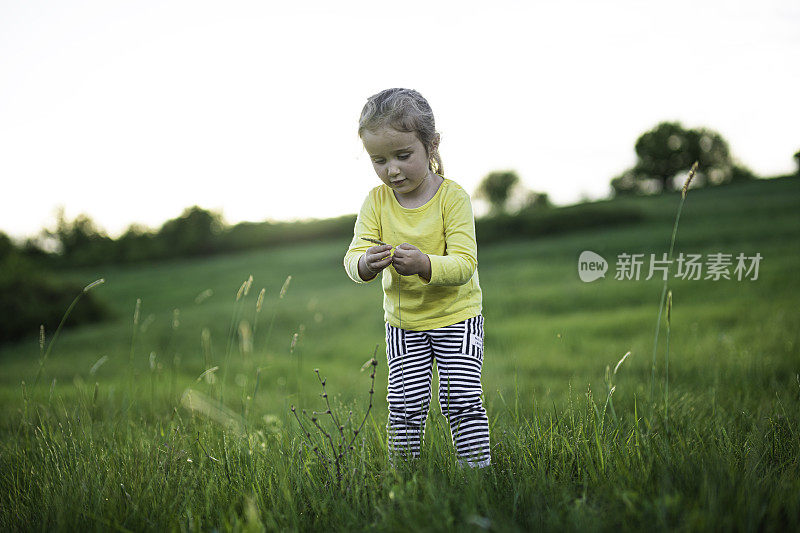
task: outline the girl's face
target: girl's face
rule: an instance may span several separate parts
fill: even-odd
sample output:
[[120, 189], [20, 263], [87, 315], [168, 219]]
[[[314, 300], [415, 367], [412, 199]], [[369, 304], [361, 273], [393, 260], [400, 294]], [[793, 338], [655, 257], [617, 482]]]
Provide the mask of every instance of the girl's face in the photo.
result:
[[402, 196], [421, 191], [420, 186], [424, 184], [431, 175], [429, 168], [429, 158], [425, 147], [413, 132], [402, 132], [389, 127], [383, 127], [375, 131], [364, 130], [362, 134], [362, 142], [371, 159], [375, 171], [381, 181]]

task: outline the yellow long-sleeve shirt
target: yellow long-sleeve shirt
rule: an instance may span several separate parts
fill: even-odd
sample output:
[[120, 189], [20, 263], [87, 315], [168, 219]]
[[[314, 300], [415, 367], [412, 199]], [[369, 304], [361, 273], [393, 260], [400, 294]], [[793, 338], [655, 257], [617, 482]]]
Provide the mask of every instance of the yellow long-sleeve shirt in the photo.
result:
[[349, 277], [357, 283], [369, 283], [361, 279], [358, 270], [359, 257], [373, 244], [361, 238], [368, 237], [380, 240], [394, 246], [406, 243], [414, 245], [431, 259], [431, 280], [427, 283], [417, 275], [401, 277], [391, 264], [382, 273], [384, 320], [396, 327], [416, 331], [428, 330], [456, 323], [480, 314], [482, 310], [482, 298], [477, 267], [477, 249], [473, 213], [469, 196], [463, 188], [449, 179], [444, 179], [435, 195], [425, 205], [415, 208], [406, 208], [400, 205], [391, 189], [383, 184], [371, 190], [365, 200], [355, 223], [353, 239], [344, 258], [344, 266]]

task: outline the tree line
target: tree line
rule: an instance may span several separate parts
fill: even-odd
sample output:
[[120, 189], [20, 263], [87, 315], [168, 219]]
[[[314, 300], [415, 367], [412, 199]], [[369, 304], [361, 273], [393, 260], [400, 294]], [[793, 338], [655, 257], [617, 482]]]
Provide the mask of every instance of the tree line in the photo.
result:
[[355, 216], [345, 216], [331, 219], [294, 222], [243, 222], [232, 226], [225, 223], [221, 213], [195, 206], [184, 209], [178, 217], [168, 220], [159, 229], [149, 229], [134, 223], [116, 239], [110, 236], [86, 214], [80, 214], [71, 221], [66, 218], [62, 209], [58, 211], [55, 228], [43, 230], [37, 237], [27, 239], [19, 247], [20, 254], [44, 266], [68, 267], [128, 263], [212, 255], [226, 252], [260, 248], [272, 245], [307, 241], [352, 231]]
[[[133, 224], [117, 239], [108, 236], [88, 215], [82, 214], [69, 221], [60, 209], [55, 226], [17, 246], [0, 231], [0, 318], [4, 325], [0, 333], [0, 342], [31, 335], [40, 323], [51, 332], [69, 302], [82, 287], [75, 284], [61, 281], [55, 273], [59, 268], [142, 262], [201, 256], [323, 239], [348, 239], [352, 234], [355, 214], [332, 219], [295, 222], [244, 222], [231, 226], [225, 223], [220, 213], [191, 206], [156, 230]], [[676, 186], [675, 178], [684, 174], [698, 160], [700, 169], [694, 183], [698, 186], [716, 186], [753, 179], [755, 175], [732, 157], [727, 141], [717, 132], [705, 128], [687, 129], [677, 122], [663, 122], [639, 136], [634, 147], [637, 158], [635, 165], [610, 181], [613, 196], [672, 192]], [[474, 196], [487, 201], [490, 207], [489, 215], [476, 220], [476, 231], [480, 242], [498, 242], [511, 238], [537, 237], [592, 227], [636, 223], [645, 215], [634, 207], [606, 207], [599, 204], [582, 204], [554, 210], [546, 192], [532, 191], [523, 186], [518, 174], [512, 170], [490, 172], [477, 187]], [[109, 312], [89, 294], [72, 318], [73, 323], [102, 319]], [[793, 156], [800, 176], [800, 153], [799, 149]]]
[[[673, 192], [679, 184], [676, 180], [683, 178], [694, 162], [698, 162], [698, 170], [692, 186], [697, 187], [717, 186], [748, 181], [759, 177], [734, 157], [728, 143], [720, 133], [708, 128], [686, 128], [679, 122], [661, 122], [639, 136], [634, 145], [636, 161], [633, 166], [610, 180], [611, 196], [646, 195]], [[519, 175], [513, 170], [490, 172], [481, 182], [474, 197], [486, 200], [490, 206], [489, 216], [497, 216], [529, 210], [541, 210], [552, 206], [546, 193], [531, 191], [522, 186]], [[800, 176], [800, 149], [793, 156], [796, 166], [796, 175]]]
[[[198, 256], [346, 235], [352, 231], [354, 214], [333, 219], [296, 222], [244, 222], [232, 226], [226, 225], [220, 213], [193, 206], [184, 210], [180, 216], [167, 221], [158, 229], [153, 230], [134, 224], [116, 239], [109, 236], [87, 215], [81, 214], [71, 221], [66, 219], [63, 209], [58, 212], [55, 228], [43, 231], [38, 237], [29, 239], [19, 248], [20, 255], [49, 266], [81, 266], [136, 262]], [[754, 179], [754, 173], [735, 160], [727, 142], [718, 132], [705, 128], [686, 128], [678, 122], [662, 122], [639, 136], [634, 145], [637, 160], [633, 166], [611, 180], [612, 195], [653, 194], [674, 191], [676, 177], [685, 174], [696, 160], [699, 164], [699, 170], [693, 184], [697, 186], [715, 186]], [[518, 174], [512, 170], [490, 172], [480, 183], [473, 197], [487, 201], [490, 207], [488, 218], [513, 215], [525, 216], [546, 211], [553, 207], [546, 192], [532, 191], [523, 186]], [[800, 174], [800, 149], [794, 156]]]

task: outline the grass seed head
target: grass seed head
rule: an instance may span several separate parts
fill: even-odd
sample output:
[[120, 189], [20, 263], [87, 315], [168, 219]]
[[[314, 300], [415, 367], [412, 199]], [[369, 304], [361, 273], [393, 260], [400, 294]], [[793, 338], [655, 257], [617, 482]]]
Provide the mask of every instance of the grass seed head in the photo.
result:
[[201, 373], [196, 380], [196, 383], [200, 383], [203, 379], [217, 371], [219, 368], [219, 366], [215, 366], [213, 367], [208, 369]]
[[671, 324], [671, 320], [672, 300], [672, 293], [671, 289], [668, 293], [667, 300], [667, 325]]
[[239, 324], [238, 331], [240, 339], [240, 344], [242, 352], [246, 354], [252, 352], [253, 345], [252, 332], [248, 321], [242, 320]]
[[629, 357], [631, 353], [629, 350], [619, 361], [616, 365], [613, 373], [616, 374], [618, 369], [625, 360]]
[[686, 195], [691, 182], [695, 176], [698, 166], [698, 161], [695, 161], [690, 169], [687, 179], [682, 189], [682, 196], [684, 199]]
[[279, 298], [279, 299], [283, 299], [284, 296], [287, 290], [291, 280], [292, 276], [290, 274], [286, 279], [280, 291]]
[[210, 288], [203, 291], [195, 297], [195, 301], [194, 299], [195, 304], [199, 304], [201, 303], [210, 297], [213, 296], [214, 291]]
[[83, 293], [86, 293], [92, 289], [97, 286], [105, 283], [105, 279], [101, 278], [93, 282], [88, 285], [83, 289]]
[[91, 375], [95, 375], [98, 370], [109, 358], [106, 354], [96, 361], [89, 371]]
[[257, 313], [260, 313], [262, 307], [265, 294], [265, 288], [262, 288], [257, 299], [256, 310]]
[[387, 245], [387, 243], [377, 239], [366, 237], [362, 237], [362, 241], [363, 240], [374, 243], [380, 245]]
[[244, 281], [240, 287], [237, 292], [236, 299], [237, 303], [240, 300], [244, 293], [246, 285], [247, 285], [247, 281]]

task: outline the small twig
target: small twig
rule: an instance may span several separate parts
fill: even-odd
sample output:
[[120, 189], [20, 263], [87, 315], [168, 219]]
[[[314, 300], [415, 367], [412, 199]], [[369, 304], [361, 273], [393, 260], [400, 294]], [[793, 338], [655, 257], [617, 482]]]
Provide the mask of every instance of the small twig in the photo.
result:
[[373, 404], [374, 384], [376, 369], [377, 365], [377, 361], [374, 356], [377, 351], [377, 344], [376, 348], [373, 354], [373, 357], [370, 363], [373, 368], [370, 378], [371, 378], [371, 386], [369, 392], [369, 403], [368, 408], [366, 412], [362, 421], [357, 430], [355, 430], [352, 438], [347, 448], [348, 450], [351, 449], [354, 442], [359, 433], [363, 427], [370, 412]]
[[328, 414], [331, 418], [335, 426], [337, 427], [341, 437], [339, 445], [339, 455], [342, 456], [342, 447], [345, 439], [344, 432], [344, 427], [339, 422], [332, 410], [326, 388], [326, 379], [322, 379], [318, 369], [314, 369], [322, 388], [321, 396], [325, 399], [327, 410], [324, 414]]
[[[313, 442], [311, 438], [310, 432], [308, 432], [298, 416], [294, 405], [292, 405], [291, 410], [298, 422], [302, 431], [308, 442], [309, 447], [313, 450], [320, 460], [325, 466], [327, 471], [327, 466], [329, 462], [321, 453], [318, 447]], [[307, 416], [304, 409], [303, 414]]]
[[[332, 458], [328, 458], [323, 446], [315, 445], [309, 429], [302, 421], [294, 405], [290, 408], [299, 425], [305, 440], [304, 444], [311, 447], [330, 476], [331, 472], [329, 465], [335, 465], [337, 489], [342, 493], [342, 483], [344, 475], [348, 473], [348, 470], [344, 470], [346, 453], [354, 449], [353, 445], [358, 435], [364, 427], [373, 406], [374, 385], [377, 363], [375, 356], [379, 345], [376, 345], [373, 356], [361, 369], [364, 370], [371, 365], [372, 369], [370, 377], [371, 383], [369, 391], [369, 404], [365, 414], [357, 429], [353, 429], [351, 410], [348, 415], [347, 426], [354, 433], [348, 443], [345, 433], [345, 426], [340, 423], [341, 418], [332, 410], [326, 386], [326, 379], [323, 379], [316, 368], [315, 372], [322, 388], [321, 396], [326, 400], [326, 410], [320, 412], [312, 411], [311, 417], [305, 410], [301, 411], [302, 415], [321, 433], [323, 441], [327, 440], [331, 450]], [[318, 416], [329, 415], [338, 429], [339, 435], [336, 440], [332, 434], [323, 427]], [[349, 491], [352, 482], [348, 482], [345, 493]], [[335, 440], [339, 441], [337, 446]]]
[[196, 440], [197, 442], [200, 446], [207, 458], [215, 462], [220, 462], [215, 458], [209, 454], [203, 445], [200, 439], [200, 435], [198, 431], [198, 435]]
[[340, 460], [341, 455], [337, 455], [335, 447], [333, 441], [332, 437], [319, 423], [317, 417], [309, 417], [303, 410], [303, 413], [317, 428], [328, 440], [331, 448], [337, 472], [337, 484], [340, 484], [341, 480], [341, 476], [339, 458]]

